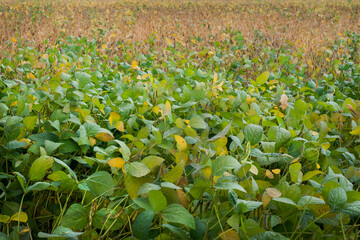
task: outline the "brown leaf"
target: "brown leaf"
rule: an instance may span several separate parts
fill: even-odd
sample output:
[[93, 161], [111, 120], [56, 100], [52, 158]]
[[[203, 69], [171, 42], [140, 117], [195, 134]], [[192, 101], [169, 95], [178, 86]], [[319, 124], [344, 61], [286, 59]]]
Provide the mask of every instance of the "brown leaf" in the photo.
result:
[[189, 203], [189, 201], [188, 197], [185, 192], [181, 189], [176, 189], [177, 196], [181, 205], [185, 208], [187, 208]]
[[221, 238], [221, 239], [226, 240], [240, 240], [240, 238], [238, 234], [235, 230], [232, 229], [227, 231], [221, 232], [219, 234]]
[[288, 107], [287, 100], [288, 102], [288, 98], [286, 94], [282, 94], [281, 96], [280, 103], [280, 107], [284, 110]]

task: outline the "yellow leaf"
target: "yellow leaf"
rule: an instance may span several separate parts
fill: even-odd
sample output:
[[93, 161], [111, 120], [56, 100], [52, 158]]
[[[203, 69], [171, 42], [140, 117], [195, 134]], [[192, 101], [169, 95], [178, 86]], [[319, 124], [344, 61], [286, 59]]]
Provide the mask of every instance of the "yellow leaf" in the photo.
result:
[[114, 137], [109, 133], [102, 132], [98, 133], [95, 137], [100, 140], [106, 142], [110, 142], [108, 141], [114, 140]]
[[270, 197], [280, 197], [282, 194], [278, 189], [274, 188], [268, 188], [267, 187], [266, 192]]
[[270, 179], [274, 179], [274, 177], [273, 173], [269, 170], [267, 169], [265, 173], [265, 176]]
[[328, 150], [330, 146], [330, 143], [329, 142], [321, 144], [321, 147], [325, 149], [323, 150]]
[[156, 114], [158, 114], [160, 109], [158, 106], [154, 106], [153, 108], [153, 112]]
[[251, 165], [250, 170], [249, 171], [255, 175], [259, 174], [258, 173], [258, 170], [256, 166], [255, 165]]
[[163, 116], [167, 116], [167, 115], [171, 114], [171, 105], [169, 101], [166, 101], [163, 113]]
[[28, 73], [27, 76], [27, 78], [29, 78], [33, 80], [34, 78], [35, 80], [35, 78], [34, 74], [30, 73]]
[[138, 62], [135, 60], [134, 59], [131, 65], [131, 68], [136, 68], [138, 66]]
[[213, 80], [213, 84], [215, 84], [217, 82], [218, 78], [217, 72], [216, 74], [215, 72]]
[[319, 133], [315, 131], [311, 131], [311, 134], [314, 136], [319, 135]]
[[13, 37], [11, 39], [11, 43], [12, 42], [14, 43], [18, 41]]
[[210, 166], [207, 166], [203, 168], [202, 167], [201, 171], [208, 180], [211, 176], [211, 172], [212, 170]]
[[266, 206], [270, 203], [271, 199], [271, 198], [266, 191], [263, 193], [262, 200], [264, 208], [266, 208]]
[[101, 48], [104, 49], [106, 49], [107, 45], [106, 47], [106, 44], [102, 44]]
[[114, 158], [110, 159], [107, 163], [112, 167], [119, 168], [123, 168], [123, 167], [125, 163], [126, 162], [122, 159], [124, 158], [117, 157], [119, 158]]
[[20, 214], [18, 213], [16, 213], [12, 215], [10, 220], [13, 221], [27, 222], [28, 218], [27, 214], [24, 212], [20, 212]]
[[168, 38], [166, 38], [166, 41], [168, 45], [172, 45], [173, 44], [171, 40]]
[[29, 139], [23, 138], [18, 141], [22, 142], [26, 142], [28, 144], [22, 148], [26, 149], [29, 148], [31, 144], [31, 141]]
[[112, 124], [120, 120], [120, 116], [119, 114], [115, 112], [111, 112], [109, 118], [109, 122], [112, 127], [114, 125]]
[[124, 125], [122, 121], [119, 121], [115, 123], [114, 126], [118, 131], [123, 132], [124, 132]]
[[94, 146], [96, 144], [96, 140], [94, 138], [90, 137], [89, 138], [91, 145], [92, 146]]
[[141, 79], [145, 79], [150, 76], [150, 74], [146, 74], [142, 76]]
[[270, 80], [269, 83], [271, 85], [273, 85], [279, 82], [278, 80]]
[[271, 170], [274, 174], [280, 174], [281, 170], [279, 169], [275, 169]]
[[294, 159], [294, 160], [290, 162], [290, 164], [295, 163], [301, 158], [298, 158]]
[[187, 144], [185, 140], [185, 139], [178, 135], [174, 135], [174, 137], [176, 141], [177, 145], [177, 149], [180, 151], [185, 151], [187, 148]]
[[354, 130], [350, 132], [350, 134], [355, 135], [360, 135], [360, 126], [357, 126], [357, 128], [356, 126]]
[[0, 215], [0, 223], [8, 223], [10, 219], [10, 216], [6, 215]]
[[19, 101], [16, 101], [14, 102], [9, 106], [17, 106], [18, 102]]

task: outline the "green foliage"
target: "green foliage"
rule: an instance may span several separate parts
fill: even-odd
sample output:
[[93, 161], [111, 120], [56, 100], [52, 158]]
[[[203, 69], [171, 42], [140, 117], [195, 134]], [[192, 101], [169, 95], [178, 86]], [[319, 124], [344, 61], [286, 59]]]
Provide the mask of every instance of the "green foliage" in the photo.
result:
[[[164, 48], [164, 52], [139, 53], [139, 44], [119, 42], [114, 46], [122, 52], [120, 56], [103, 47], [104, 38], [60, 38], [56, 44], [44, 50], [24, 46], [16, 48], [13, 54], [0, 60], [0, 129], [1, 133], [0, 220], [1, 238], [19, 235], [24, 238], [81, 239], [217, 239], [305, 239], [337, 236], [341, 238], [356, 239], [360, 205], [359, 183], [360, 179], [360, 119], [359, 82], [360, 68], [354, 43], [359, 39], [358, 35], [349, 33], [334, 43], [331, 49], [343, 49], [316, 72], [311, 72], [303, 58], [301, 50], [295, 51], [292, 46], [266, 47], [261, 39], [257, 42], [244, 42], [240, 32], [225, 29], [223, 40], [214, 42], [214, 46], [205, 46], [198, 52], [175, 42]], [[261, 57], [250, 53], [255, 49], [262, 49]], [[142, 43], [151, 50], [150, 40]]]

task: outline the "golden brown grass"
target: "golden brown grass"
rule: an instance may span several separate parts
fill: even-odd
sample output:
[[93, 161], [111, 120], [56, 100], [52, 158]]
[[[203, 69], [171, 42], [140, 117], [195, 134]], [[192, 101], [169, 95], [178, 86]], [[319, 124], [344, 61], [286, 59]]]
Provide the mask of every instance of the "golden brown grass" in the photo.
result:
[[86, 36], [91, 37], [99, 33], [98, 29], [109, 30], [105, 35], [109, 44], [116, 41], [141, 41], [147, 39], [152, 33], [158, 41], [158, 47], [166, 43], [166, 38], [181, 41], [187, 44], [190, 36], [199, 36], [205, 40], [220, 39], [224, 36], [223, 29], [228, 28], [236, 29], [242, 32], [246, 40], [254, 39], [254, 30], [258, 30], [268, 41], [272, 45], [278, 45], [289, 42], [308, 51], [315, 51], [348, 30], [357, 32], [360, 28], [360, 1], [298, 0], [283, 1], [277, 0], [261, 0], [257, 1], [243, 0], [203, 0], [199, 1], [177, 0], [164, 1], [160, 0], [98, 0], [94, 1], [86, 0], [30, 0], [20, 1], [0, 0], [0, 51], [6, 48], [6, 41], [31, 41], [41, 48], [41, 42], [48, 39], [51, 44], [62, 34], [76, 36]]

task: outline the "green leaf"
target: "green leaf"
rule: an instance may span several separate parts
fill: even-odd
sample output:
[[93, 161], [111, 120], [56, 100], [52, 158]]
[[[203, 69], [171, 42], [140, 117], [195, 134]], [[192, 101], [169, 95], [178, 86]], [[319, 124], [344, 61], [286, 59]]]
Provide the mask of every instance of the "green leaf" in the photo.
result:
[[319, 198], [312, 196], [303, 196], [303, 198], [302, 196], [298, 202], [298, 206], [302, 206], [301, 207], [312, 204], [320, 205], [325, 204], [325, 201]]
[[302, 180], [304, 181], [308, 181], [309, 180], [313, 177], [319, 174], [324, 174], [322, 171], [318, 170], [315, 170], [308, 172], [304, 175]]
[[347, 214], [352, 217], [359, 217], [360, 215], [360, 201], [355, 201], [353, 202], [348, 204], [344, 207], [343, 212]]
[[129, 174], [134, 177], [142, 177], [148, 174], [150, 171], [146, 164], [138, 162], [132, 162], [130, 163], [126, 163], [124, 167], [124, 170], [126, 174]]
[[301, 182], [302, 180], [302, 173], [300, 173], [301, 171], [301, 167], [302, 167], [300, 163], [293, 163], [295, 164], [291, 164], [289, 168], [290, 176], [291, 176], [291, 180], [296, 183]]
[[236, 208], [240, 209], [242, 213], [243, 213], [254, 210], [255, 209], [263, 205], [263, 203], [262, 202], [246, 200], [241, 199], [237, 199], [237, 206]]
[[89, 212], [81, 205], [77, 203], [73, 203], [66, 212], [62, 219], [61, 225], [65, 227], [70, 228], [74, 230], [81, 230], [85, 228], [89, 222]]
[[155, 212], [164, 210], [167, 206], [167, 201], [165, 197], [162, 193], [161, 191], [156, 190], [152, 190], [151, 192], [150, 190], [148, 197], [152, 207]]
[[37, 123], [38, 117], [39, 116], [28, 116], [23, 119], [23, 124], [27, 130], [31, 132], [32, 131], [33, 131]]
[[286, 240], [290, 239], [284, 236], [279, 233], [270, 231], [265, 231], [267, 232], [262, 232], [254, 235], [249, 239], [252, 240], [265, 240], [263, 239], [270, 240]]
[[238, 191], [244, 192], [246, 193], [245, 189], [237, 183], [235, 182], [218, 182], [213, 186], [217, 189], [224, 190], [240, 190]]
[[188, 227], [192, 229], [195, 229], [195, 223], [194, 218], [184, 207], [179, 204], [171, 204], [163, 211], [162, 215], [165, 220], [169, 222], [183, 224]]
[[64, 143], [58, 143], [47, 140], [45, 140], [45, 149], [48, 155], [50, 155]]
[[294, 107], [295, 111], [301, 114], [304, 114], [305, 112], [308, 108], [307, 104], [301, 99], [299, 99], [294, 103]]
[[59, 159], [55, 158], [54, 157], [54, 161], [62, 166], [68, 170], [73, 179], [77, 182], [78, 182], [78, 179], [76, 174], [66, 163]]
[[101, 127], [98, 125], [94, 123], [90, 122], [87, 122], [83, 124], [84, 127], [86, 131], [88, 137], [92, 137], [97, 135], [101, 130]]
[[260, 142], [261, 138], [262, 138], [263, 130], [262, 126], [258, 125], [250, 124], [245, 127], [244, 132], [245, 138], [249, 141], [251, 145], [254, 145]]
[[167, 181], [171, 183], [173, 183], [180, 179], [184, 171], [184, 165], [183, 161], [180, 161], [170, 172], [166, 173], [164, 177], [162, 179], [163, 181]]
[[325, 137], [327, 135], [328, 131], [328, 124], [326, 122], [322, 121], [320, 121], [320, 125], [319, 138], [321, 139]]
[[264, 72], [257, 77], [256, 79], [256, 83], [259, 83], [257, 84], [262, 85], [266, 83], [269, 78], [270, 74], [271, 73], [267, 71], [265, 72]]
[[115, 183], [111, 175], [107, 172], [103, 171], [100, 171], [93, 174], [85, 180], [86, 185], [95, 196], [101, 196], [99, 195], [106, 196], [110, 196], [114, 193]]
[[36, 182], [36, 183], [28, 187], [27, 186], [26, 192], [35, 191], [42, 191], [46, 189], [53, 188], [53, 190], [54, 190], [58, 189], [49, 183], [47, 182]]
[[86, 86], [87, 84], [91, 82], [91, 75], [88, 74], [84, 72], [75, 72], [75, 76], [78, 81], [79, 79], [79, 84], [80, 88], [82, 88]]
[[88, 137], [86, 129], [83, 125], [81, 127], [80, 125], [79, 132], [79, 138], [78, 143], [80, 146], [83, 145], [91, 145], [91, 143]]
[[144, 183], [139, 189], [137, 194], [140, 195], [144, 194], [148, 194], [150, 191], [155, 190], [161, 190], [161, 187], [159, 185], [151, 183]]
[[192, 128], [199, 129], [204, 129], [208, 126], [207, 125], [203, 119], [199, 116], [198, 115], [194, 115], [190, 120], [189, 124]]
[[208, 188], [209, 186], [207, 182], [204, 179], [200, 178], [199, 178], [190, 189], [190, 193], [195, 199], [199, 199], [202, 195]]
[[315, 148], [309, 148], [304, 151], [304, 155], [303, 155], [307, 160], [312, 161], [317, 161], [319, 158], [319, 151]]
[[58, 136], [56, 134], [47, 132], [43, 132], [43, 133], [34, 134], [29, 136], [30, 139], [37, 143], [39, 143], [44, 144], [45, 140], [49, 140], [54, 142], [58, 142], [59, 140]]
[[28, 143], [24, 141], [20, 142], [20, 141], [13, 140], [15, 141], [11, 141], [7, 144], [5, 146], [8, 150], [12, 150], [21, 148], [28, 145]]
[[151, 131], [151, 127], [152, 126], [148, 125], [144, 127], [140, 129], [140, 130], [137, 135], [137, 138], [142, 139], [147, 138], [149, 135]]
[[232, 121], [224, 128], [224, 129], [213, 137], [207, 140], [207, 142], [209, 142], [217, 140], [219, 138], [226, 136], [226, 135], [229, 131], [231, 127]]
[[74, 240], [79, 238], [77, 237], [83, 234], [83, 232], [73, 232], [70, 228], [66, 228], [62, 226], [58, 226], [54, 231], [52, 234], [45, 233], [43, 232], [39, 232], [38, 235], [39, 238], [44, 238], [57, 239], [55, 238]]
[[190, 233], [191, 239], [196, 240], [201, 240], [203, 239], [205, 234], [207, 230], [207, 225], [204, 220], [200, 220], [199, 216], [198, 218], [197, 216], [195, 219], [195, 226], [196, 228], [191, 230]]
[[297, 205], [293, 202], [294, 201], [288, 198], [282, 197], [274, 197], [276, 198], [272, 198], [272, 200], [277, 202], [284, 203], [291, 205], [292, 205], [296, 206]]
[[16, 139], [19, 136], [20, 132], [20, 128], [21, 118], [17, 116], [14, 116], [7, 119], [4, 129], [4, 134], [7, 141], [11, 141]]
[[34, 161], [29, 171], [29, 176], [30, 180], [35, 181], [37, 181], [43, 179], [46, 174], [47, 170], [51, 168], [53, 164], [54, 161], [52, 157], [48, 156], [41, 156]]
[[339, 187], [338, 188], [332, 189], [329, 193], [328, 201], [332, 211], [335, 212], [339, 212], [345, 204], [347, 200], [347, 196], [345, 191], [343, 188]]
[[124, 182], [126, 190], [129, 195], [131, 199], [135, 199], [138, 195], [138, 192], [141, 186], [151, 180], [150, 178], [145, 176], [140, 178], [134, 177], [130, 175], [125, 175], [125, 179]]
[[137, 239], [141, 240], [145, 240], [149, 239], [149, 235], [151, 224], [153, 220], [154, 216], [154, 212], [151, 210], [145, 210], [145, 211], [139, 214], [135, 220], [133, 224], [133, 229], [134, 235]]
[[69, 80], [70, 80], [71, 77], [72, 76], [66, 73], [62, 72], [60, 76], [62, 80], [66, 81], [65, 82]]
[[277, 149], [284, 145], [285, 144], [291, 139], [291, 135], [289, 131], [283, 128], [278, 127], [276, 134], [276, 139], [275, 148]]
[[148, 156], [144, 158], [141, 162], [145, 164], [150, 170], [157, 167], [161, 165], [164, 160], [163, 158], [156, 156]]
[[120, 229], [123, 224], [122, 216], [118, 217], [120, 216], [117, 217], [118, 212], [116, 210], [109, 208], [102, 208], [95, 213], [93, 217], [93, 227], [97, 228], [98, 229], [107, 229], [113, 231]]
[[223, 174], [225, 171], [241, 167], [240, 163], [234, 158], [230, 156], [221, 156], [214, 160], [214, 161], [212, 164], [212, 173], [214, 176], [218, 176]]
[[124, 142], [117, 140], [114, 141], [117, 142], [120, 146], [120, 151], [123, 157], [123, 158], [125, 161], [126, 162], [130, 160], [131, 152], [127, 145]]

